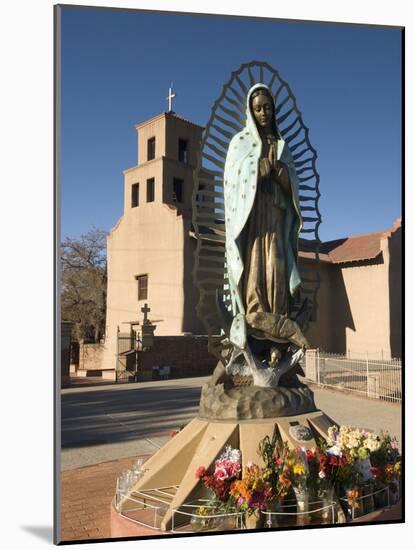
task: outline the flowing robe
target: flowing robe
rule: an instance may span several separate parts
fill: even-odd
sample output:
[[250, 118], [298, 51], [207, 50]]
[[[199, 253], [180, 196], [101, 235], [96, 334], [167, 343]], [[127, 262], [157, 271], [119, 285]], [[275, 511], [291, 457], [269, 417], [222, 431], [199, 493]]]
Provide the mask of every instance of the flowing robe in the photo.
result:
[[282, 139], [276, 136], [277, 159], [285, 166], [285, 175], [291, 186], [291, 196], [285, 194], [276, 182], [272, 182], [272, 193], [266, 193], [260, 188], [259, 161], [262, 155], [262, 141], [250, 108], [250, 96], [257, 87], [265, 88], [264, 84], [257, 84], [249, 90], [247, 100], [247, 120], [246, 127], [231, 139], [225, 164], [224, 183], [226, 237], [226, 254], [229, 288], [231, 295], [233, 320], [230, 333], [230, 341], [241, 348], [245, 347], [247, 338], [246, 315], [262, 312], [283, 315], [289, 314], [289, 301], [301, 283], [297, 265], [298, 237], [301, 226], [301, 218], [298, 197], [298, 182], [291, 154], [288, 147]]
[[[272, 176], [261, 178], [259, 175], [256, 196], [249, 217], [241, 235], [241, 245], [243, 257], [244, 269], [242, 280], [242, 296], [245, 309], [245, 315], [249, 317], [258, 312], [277, 313], [281, 315], [288, 315], [290, 306], [290, 301], [286, 265], [286, 256], [284, 242], [286, 209], [289, 198], [281, 187], [278, 178]], [[269, 159], [268, 150], [272, 148], [277, 149], [277, 139], [268, 144], [263, 144], [261, 158]], [[283, 168], [281, 177], [286, 178], [286, 184], [290, 185], [287, 172]]]

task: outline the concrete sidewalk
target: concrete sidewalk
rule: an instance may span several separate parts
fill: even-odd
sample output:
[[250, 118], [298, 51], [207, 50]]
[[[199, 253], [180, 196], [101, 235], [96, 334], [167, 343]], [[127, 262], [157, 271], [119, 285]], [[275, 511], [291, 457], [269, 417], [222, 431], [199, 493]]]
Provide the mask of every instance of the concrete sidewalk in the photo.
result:
[[[171, 433], [187, 423], [198, 414], [201, 387], [209, 378], [208, 377], [119, 385], [70, 388], [62, 391], [62, 440], [61, 469], [66, 470], [134, 456], [152, 454], [165, 443]], [[337, 423], [357, 426], [373, 430], [378, 433], [382, 430], [387, 431], [401, 440], [401, 408], [399, 404], [388, 403], [338, 391], [313, 387], [316, 405]]]
[[138, 456], [151, 455], [158, 451], [171, 437], [170, 433], [163, 435], [157, 435], [147, 438], [119, 443], [113, 443], [98, 445], [91, 445], [63, 450], [61, 454], [61, 471], [76, 469], [122, 458], [126, 458]]

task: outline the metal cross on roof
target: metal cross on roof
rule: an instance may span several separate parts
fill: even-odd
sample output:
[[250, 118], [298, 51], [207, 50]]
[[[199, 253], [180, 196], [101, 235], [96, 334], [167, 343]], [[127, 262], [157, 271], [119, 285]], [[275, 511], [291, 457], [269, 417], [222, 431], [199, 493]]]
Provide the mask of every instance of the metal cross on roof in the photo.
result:
[[151, 310], [148, 306], [148, 305], [146, 302], [145, 304], [141, 309], [142, 313], [143, 311], [144, 317], [143, 322], [144, 324], [149, 323], [149, 319], [148, 319], [147, 315]]
[[176, 96], [175, 92], [173, 90], [173, 84], [172, 82], [169, 88], [169, 93], [167, 97], [166, 98], [168, 101], [168, 112], [172, 112], [172, 98], [173, 100]]

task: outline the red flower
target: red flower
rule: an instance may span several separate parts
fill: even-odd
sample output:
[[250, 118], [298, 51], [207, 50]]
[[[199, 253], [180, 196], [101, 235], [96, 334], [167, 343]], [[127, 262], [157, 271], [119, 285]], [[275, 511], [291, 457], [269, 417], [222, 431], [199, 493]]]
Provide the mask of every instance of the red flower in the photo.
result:
[[319, 450], [319, 459], [320, 463], [325, 464], [327, 460], [327, 459], [326, 455]]
[[223, 501], [226, 501], [228, 497], [229, 487], [226, 485], [222, 485], [218, 487], [216, 491], [216, 494], [219, 499]]
[[308, 449], [306, 452], [306, 456], [308, 461], [309, 461], [313, 460], [314, 456], [314, 455], [312, 451]]
[[206, 474], [204, 477], [204, 483], [206, 487], [212, 489], [213, 491], [217, 487], [217, 483], [213, 475], [211, 474]]
[[338, 464], [337, 458], [335, 456], [331, 455], [329, 461], [329, 465], [333, 466], [337, 466]]
[[195, 476], [200, 479], [205, 476], [206, 472], [206, 468], [203, 466], [199, 466], [196, 471]]

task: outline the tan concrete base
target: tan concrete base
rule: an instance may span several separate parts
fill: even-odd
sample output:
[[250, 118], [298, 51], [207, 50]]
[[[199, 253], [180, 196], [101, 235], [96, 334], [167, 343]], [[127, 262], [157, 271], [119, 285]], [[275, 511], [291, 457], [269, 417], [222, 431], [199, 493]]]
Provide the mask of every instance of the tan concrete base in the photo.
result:
[[115, 381], [116, 379], [116, 373], [115, 369], [113, 370], [103, 370], [102, 373], [102, 378], [106, 380], [111, 380]]
[[111, 502], [110, 513], [110, 534], [111, 538], [123, 538], [130, 537], [151, 536], [157, 534], [167, 534], [167, 533], [152, 529], [136, 523], [127, 518], [120, 515], [116, 509], [113, 502]]
[[[335, 423], [320, 410], [306, 414], [262, 420], [230, 421], [210, 421], [198, 418], [193, 419], [190, 423], [145, 463], [147, 471], [134, 488], [135, 492], [163, 487], [178, 486], [161, 524], [161, 529], [167, 531], [172, 528], [172, 518], [173, 510], [178, 508], [184, 503], [205, 496], [206, 490], [195, 476], [196, 469], [201, 465], [209, 469], [227, 444], [241, 450], [243, 466], [251, 461], [263, 466], [262, 460], [258, 454], [258, 443], [267, 435], [272, 436], [276, 428], [279, 432], [281, 439], [288, 442], [291, 447], [295, 448], [300, 446], [310, 448], [316, 445], [321, 437], [326, 437], [328, 428]], [[299, 427], [306, 428], [306, 439], [296, 439]]]
[[103, 369], [99, 370], [95, 369], [79, 369], [73, 373], [74, 376], [84, 378], [91, 377], [97, 377], [101, 378], [105, 380], [116, 380], [116, 373], [115, 369]]

